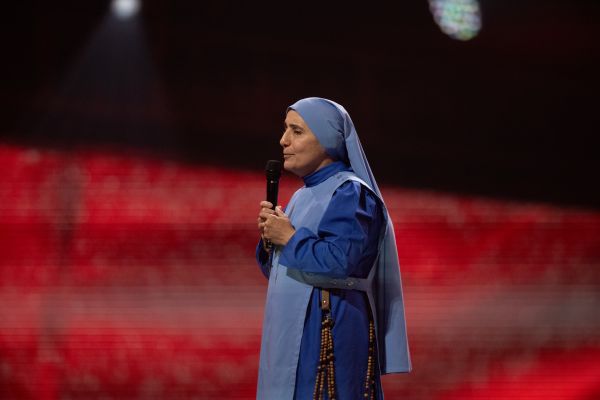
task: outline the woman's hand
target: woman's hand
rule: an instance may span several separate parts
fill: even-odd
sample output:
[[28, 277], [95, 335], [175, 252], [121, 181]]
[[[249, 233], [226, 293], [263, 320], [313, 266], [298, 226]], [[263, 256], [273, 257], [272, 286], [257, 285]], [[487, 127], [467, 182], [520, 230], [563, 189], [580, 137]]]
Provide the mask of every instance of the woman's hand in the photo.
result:
[[263, 249], [269, 253], [272, 249], [266, 246], [266, 239], [264, 234], [264, 230], [266, 221], [268, 215], [276, 213], [272, 208], [272, 203], [265, 201], [261, 201], [260, 205], [260, 209], [258, 219], [258, 227], [263, 244]]
[[267, 240], [276, 245], [285, 245], [293, 235], [295, 231], [287, 215], [282, 211], [281, 206], [277, 206], [275, 210], [272, 209], [272, 203], [263, 200], [260, 204], [261, 207], [258, 218], [258, 228], [263, 241]]

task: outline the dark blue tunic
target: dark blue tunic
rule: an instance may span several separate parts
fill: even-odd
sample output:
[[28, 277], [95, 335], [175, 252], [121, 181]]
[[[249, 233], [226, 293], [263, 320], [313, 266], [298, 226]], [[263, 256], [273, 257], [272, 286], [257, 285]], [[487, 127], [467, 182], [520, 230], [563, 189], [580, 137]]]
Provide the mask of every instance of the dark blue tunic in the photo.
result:
[[[366, 278], [376, 258], [380, 234], [385, 221], [381, 205], [376, 196], [356, 182], [348, 180], [335, 191], [316, 233], [304, 228], [299, 228], [281, 251], [280, 262], [289, 267], [337, 278], [355, 277]], [[364, 292], [352, 290], [332, 289], [331, 294], [331, 306], [334, 322], [333, 335], [336, 372], [336, 387], [339, 399], [354, 399], [363, 398], [368, 356], [368, 342], [369, 310], [368, 301]], [[319, 356], [321, 327], [320, 289], [314, 288], [308, 309], [302, 337], [295, 391], [295, 399], [311, 399], [313, 394]], [[303, 178], [306, 187], [317, 185], [338, 172], [349, 169], [343, 162], [335, 162]], [[257, 258], [264, 274], [268, 275], [268, 255], [258, 243]], [[380, 381], [377, 375], [377, 387], [380, 392]]]

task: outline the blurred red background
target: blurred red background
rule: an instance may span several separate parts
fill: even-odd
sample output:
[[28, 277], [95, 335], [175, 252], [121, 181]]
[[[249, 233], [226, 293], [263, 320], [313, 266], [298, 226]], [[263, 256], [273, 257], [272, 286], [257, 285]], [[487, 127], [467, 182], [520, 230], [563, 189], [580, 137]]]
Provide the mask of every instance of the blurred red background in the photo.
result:
[[[264, 197], [264, 178], [261, 172], [189, 165], [146, 157], [88, 151], [66, 152], [1, 145], [0, 162], [4, 177], [0, 192], [0, 304], [0, 397], [5, 398], [63, 399], [68, 398], [254, 398], [266, 281], [254, 262], [256, 204]], [[412, 374], [386, 376], [383, 380], [387, 399], [592, 399], [600, 396], [600, 362], [599, 319], [600, 213], [513, 201], [500, 201], [384, 186], [382, 190], [395, 224], [402, 268], [409, 336], [414, 366]], [[301, 181], [284, 175], [280, 195], [283, 205]]]

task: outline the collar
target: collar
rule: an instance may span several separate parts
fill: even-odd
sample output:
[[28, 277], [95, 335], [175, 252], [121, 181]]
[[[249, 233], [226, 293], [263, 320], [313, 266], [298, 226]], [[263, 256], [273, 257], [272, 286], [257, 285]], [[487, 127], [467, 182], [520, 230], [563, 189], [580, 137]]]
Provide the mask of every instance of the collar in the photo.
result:
[[312, 173], [307, 175], [302, 178], [306, 187], [314, 186], [324, 181], [330, 177], [341, 171], [346, 171], [351, 169], [343, 162], [341, 161], [336, 161], [332, 163], [315, 171]]

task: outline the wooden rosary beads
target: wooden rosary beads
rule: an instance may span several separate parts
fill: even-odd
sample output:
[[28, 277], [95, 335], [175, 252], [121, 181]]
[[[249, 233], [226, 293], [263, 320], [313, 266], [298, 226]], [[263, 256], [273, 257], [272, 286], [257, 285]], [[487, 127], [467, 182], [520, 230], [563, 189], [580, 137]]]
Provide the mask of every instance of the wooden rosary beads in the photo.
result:
[[[313, 400], [320, 400], [324, 399], [324, 393], [325, 385], [327, 385], [327, 395], [329, 400], [335, 400], [336, 396], [334, 360], [334, 350], [332, 330], [334, 323], [331, 317], [330, 302], [330, 292], [322, 288], [321, 297], [322, 322], [321, 329], [321, 337], [320, 354], [313, 396]], [[367, 370], [364, 388], [365, 388], [364, 399], [375, 400], [376, 392], [375, 378], [376, 358], [375, 330], [373, 318], [369, 318], [369, 341]]]
[[325, 382], [327, 385], [327, 395], [329, 400], [335, 400], [336, 396], [335, 383], [334, 352], [333, 337], [332, 333], [333, 325], [333, 321], [330, 310], [330, 294], [328, 290], [322, 289], [321, 309], [323, 314], [322, 318], [321, 337], [320, 354], [313, 396], [313, 400], [320, 400], [324, 398], [324, 392]]
[[369, 322], [369, 342], [368, 357], [367, 370], [365, 382], [365, 388], [364, 399], [375, 400], [375, 370], [376, 366], [375, 363], [375, 331], [373, 319], [371, 318]]

